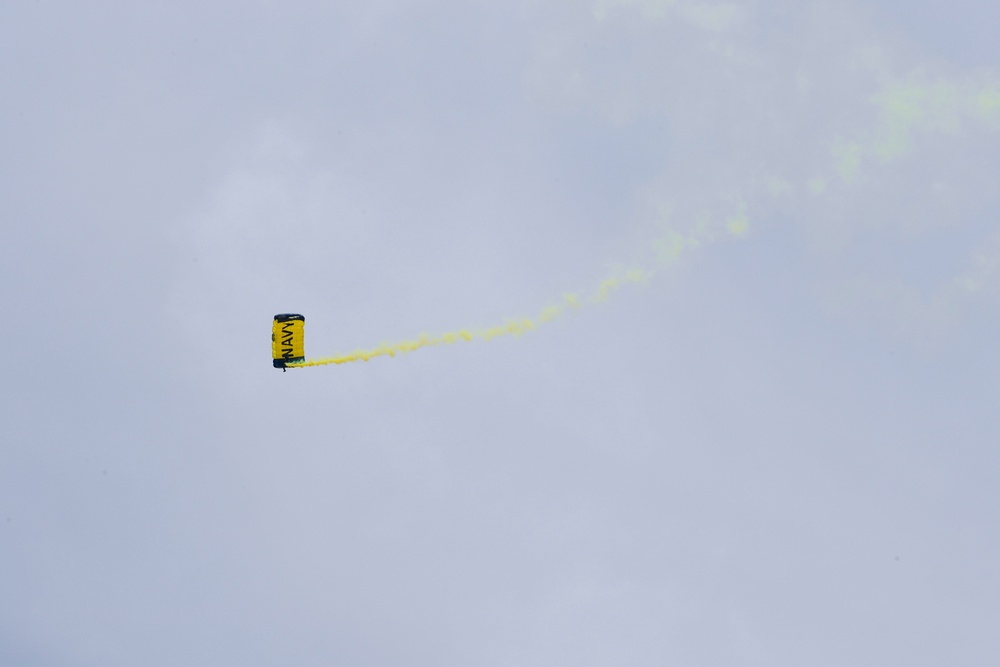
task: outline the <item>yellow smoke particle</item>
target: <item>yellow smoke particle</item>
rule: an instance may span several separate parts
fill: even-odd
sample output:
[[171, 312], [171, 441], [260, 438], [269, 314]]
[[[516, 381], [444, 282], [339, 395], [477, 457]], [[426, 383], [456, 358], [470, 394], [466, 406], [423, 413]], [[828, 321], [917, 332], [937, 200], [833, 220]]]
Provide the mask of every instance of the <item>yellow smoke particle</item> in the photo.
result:
[[745, 236], [749, 231], [749, 220], [746, 211], [746, 205], [741, 205], [739, 213], [729, 218], [726, 222], [727, 231], [732, 235], [738, 237]]
[[992, 115], [1000, 110], [1000, 91], [994, 88], [986, 88], [977, 96], [977, 105], [980, 111], [985, 115]]
[[818, 196], [823, 194], [826, 190], [828, 185], [826, 179], [821, 177], [814, 177], [808, 181], [808, 190], [814, 195]]
[[857, 181], [859, 171], [861, 163], [861, 154], [862, 148], [860, 144], [853, 142], [835, 144], [832, 150], [833, 156], [838, 159], [837, 169], [845, 183], [851, 184]]

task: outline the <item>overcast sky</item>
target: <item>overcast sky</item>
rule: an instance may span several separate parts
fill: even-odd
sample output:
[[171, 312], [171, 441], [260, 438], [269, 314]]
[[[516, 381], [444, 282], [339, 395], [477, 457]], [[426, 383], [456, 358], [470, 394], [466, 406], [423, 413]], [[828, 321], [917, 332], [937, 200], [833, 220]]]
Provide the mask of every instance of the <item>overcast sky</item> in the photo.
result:
[[[913, 1], [516, 0], [512, 2], [8, 2], [0, 6], [0, 301], [4, 308], [0, 449], [0, 664], [30, 667], [333, 665], [414, 667], [1000, 665], [1000, 347], [1000, 72], [1000, 5], [985, 0]], [[323, 357], [449, 331], [490, 327], [564, 304], [571, 293], [584, 305], [524, 336], [481, 340], [365, 362], [280, 372], [270, 367], [270, 326], [275, 312], [305, 314], [307, 356]], [[595, 299], [601, 283], [632, 271], [645, 278]]]

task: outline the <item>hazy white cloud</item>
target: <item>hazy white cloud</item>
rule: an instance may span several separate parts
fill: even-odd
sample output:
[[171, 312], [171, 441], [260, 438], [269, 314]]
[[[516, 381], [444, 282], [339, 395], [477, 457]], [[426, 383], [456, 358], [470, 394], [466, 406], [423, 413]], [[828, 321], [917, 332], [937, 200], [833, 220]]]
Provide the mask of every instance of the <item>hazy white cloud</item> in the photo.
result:
[[[0, 227], [0, 291], [8, 308], [0, 502], [0, 662], [41, 665], [314, 664], [386, 665], [973, 664], [998, 655], [997, 492], [995, 337], [1000, 253], [996, 223], [1000, 97], [989, 11], [960, 1], [941, 16], [930, 3], [620, 1], [587, 2], [162, 5], [32, 3], [0, 8], [0, 55], [9, 67], [0, 200], [11, 222]], [[310, 357], [530, 315], [555, 302], [566, 312], [531, 334], [322, 369], [280, 372], [270, 369], [268, 331], [274, 312], [304, 312]]]

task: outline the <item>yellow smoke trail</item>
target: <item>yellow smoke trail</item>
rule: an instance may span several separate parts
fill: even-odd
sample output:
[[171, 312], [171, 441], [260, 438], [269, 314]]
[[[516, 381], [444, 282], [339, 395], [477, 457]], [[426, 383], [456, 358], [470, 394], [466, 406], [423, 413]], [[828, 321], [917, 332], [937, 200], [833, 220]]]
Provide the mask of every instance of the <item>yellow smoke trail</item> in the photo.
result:
[[[738, 200], [736, 211], [719, 224], [712, 224], [710, 215], [705, 214], [698, 219], [689, 232], [683, 233], [666, 224], [663, 232], [650, 244], [653, 255], [648, 267], [619, 268], [588, 293], [567, 293], [556, 303], [542, 308], [535, 317], [523, 317], [509, 320], [500, 325], [475, 329], [465, 328], [437, 335], [423, 334], [413, 339], [390, 343], [383, 343], [375, 347], [340, 355], [318, 358], [295, 364], [288, 363], [287, 367], [304, 367], [342, 364], [413, 352], [421, 348], [450, 345], [477, 340], [487, 341], [506, 336], [518, 336], [533, 331], [541, 325], [554, 321], [584, 306], [597, 305], [607, 302], [615, 292], [628, 285], [644, 285], [661, 270], [674, 263], [684, 252], [694, 250], [725, 237], [743, 237], [749, 232], [749, 221], [745, 203]], [[667, 220], [670, 216], [670, 210], [663, 210], [660, 216]]]
[[602, 303], [608, 300], [611, 294], [626, 285], [646, 282], [653, 272], [635, 268], [603, 280], [591, 294], [584, 296], [574, 293], [565, 294], [560, 303], [546, 306], [533, 318], [526, 317], [509, 320], [502, 324], [485, 328], [473, 329], [462, 329], [434, 336], [423, 334], [416, 338], [393, 343], [383, 343], [374, 348], [358, 350], [342, 355], [313, 359], [297, 364], [288, 364], [288, 367], [305, 367], [366, 361], [383, 356], [392, 357], [427, 347], [448, 345], [476, 340], [488, 341], [505, 336], [518, 336], [534, 330], [539, 326], [556, 320], [584, 305]]
[[[856, 183], [866, 163], [893, 161], [914, 149], [914, 135], [921, 131], [955, 132], [963, 120], [974, 120], [992, 130], [997, 130], [1000, 113], [1000, 88], [992, 82], [973, 82], [962, 85], [923, 81], [916, 77], [904, 82], [890, 82], [881, 93], [871, 97], [880, 114], [879, 128], [875, 133], [849, 140], [837, 139], [830, 145], [831, 173], [807, 177], [804, 188], [814, 196], [823, 196], [837, 181], [848, 186]], [[305, 367], [366, 361], [383, 356], [391, 357], [424, 348], [478, 340], [488, 341], [505, 336], [520, 336], [583, 306], [605, 303], [615, 291], [629, 284], [643, 284], [684, 252], [725, 237], [740, 237], [748, 234], [749, 224], [745, 203], [740, 202], [738, 212], [725, 220], [721, 228], [713, 229], [707, 218], [700, 219], [688, 234], [669, 229], [652, 243], [654, 268], [629, 268], [601, 281], [593, 291], [583, 296], [575, 293], [565, 294], [558, 303], [544, 308], [536, 316], [513, 319], [499, 325], [475, 329], [465, 328], [438, 335], [423, 334], [413, 339], [390, 343], [341, 355], [308, 360], [288, 367]], [[761, 184], [774, 198], [784, 196], [802, 188], [801, 184], [773, 175]]]
[[[287, 367], [306, 367], [367, 361], [380, 357], [392, 357], [427, 347], [443, 346], [478, 340], [487, 341], [506, 336], [518, 336], [533, 331], [541, 325], [554, 321], [584, 306], [606, 303], [615, 292], [628, 285], [644, 285], [659, 271], [675, 261], [684, 251], [697, 249], [704, 244], [718, 239], [721, 235], [703, 218], [686, 235], [669, 228], [651, 245], [655, 254], [651, 268], [632, 267], [618, 270], [603, 280], [589, 294], [565, 293], [559, 302], [542, 308], [536, 316], [511, 319], [499, 325], [475, 329], [465, 328], [437, 335], [423, 334], [416, 338], [392, 343], [383, 343], [373, 348], [357, 350], [347, 354], [318, 358], [295, 364], [289, 363]], [[722, 236], [740, 237], [748, 233], [749, 225], [745, 206], [741, 202], [737, 213], [724, 220]]]

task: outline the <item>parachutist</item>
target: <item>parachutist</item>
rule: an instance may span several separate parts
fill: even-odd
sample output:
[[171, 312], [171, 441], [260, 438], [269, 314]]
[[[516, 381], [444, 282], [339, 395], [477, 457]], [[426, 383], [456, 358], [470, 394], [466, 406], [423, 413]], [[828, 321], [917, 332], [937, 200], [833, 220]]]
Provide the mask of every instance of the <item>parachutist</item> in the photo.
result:
[[287, 372], [287, 363], [295, 364], [305, 361], [303, 336], [304, 326], [304, 316], [297, 314], [286, 314], [275, 315], [272, 327], [272, 354], [273, 366]]

